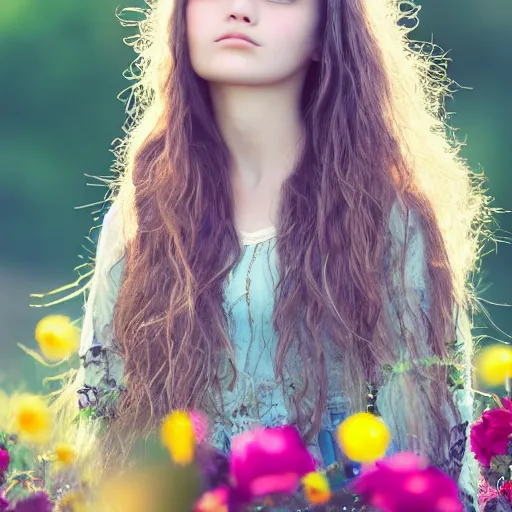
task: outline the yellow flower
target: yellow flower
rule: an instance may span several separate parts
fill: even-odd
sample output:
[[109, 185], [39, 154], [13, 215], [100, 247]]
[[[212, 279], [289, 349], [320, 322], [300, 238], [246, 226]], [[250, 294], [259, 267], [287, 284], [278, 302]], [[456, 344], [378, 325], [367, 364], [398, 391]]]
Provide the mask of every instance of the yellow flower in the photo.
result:
[[388, 429], [382, 419], [367, 412], [360, 412], [349, 417], [341, 423], [337, 430], [337, 437], [342, 449], [351, 460], [362, 463], [369, 463], [384, 457], [387, 448], [391, 437]]
[[167, 447], [173, 460], [179, 464], [188, 464], [194, 459], [195, 439], [193, 425], [189, 416], [185, 411], [174, 411], [166, 417], [162, 424], [160, 434], [162, 444]]
[[0, 388], [0, 430], [5, 432], [9, 430], [9, 423], [11, 419], [10, 408], [11, 397]]
[[55, 453], [59, 462], [65, 465], [72, 464], [76, 459], [76, 451], [68, 444], [64, 443], [60, 443], [55, 446]]
[[507, 377], [512, 377], [512, 347], [508, 345], [498, 344], [486, 347], [480, 350], [476, 360], [476, 369], [479, 377], [483, 384], [493, 387], [498, 386], [504, 386], [506, 381]]
[[86, 512], [88, 507], [87, 508], [86, 499], [83, 493], [79, 491], [70, 491], [63, 495], [63, 497], [59, 500], [58, 504], [58, 508], [59, 512]]
[[72, 324], [69, 317], [62, 315], [49, 315], [40, 320], [37, 325], [35, 331], [35, 339], [39, 344], [42, 354], [49, 360], [60, 360], [69, 358], [69, 356], [78, 350], [80, 342], [80, 330]]
[[52, 423], [50, 411], [47, 404], [40, 396], [25, 394], [12, 397], [11, 407], [14, 432], [29, 442], [43, 443], [47, 441], [50, 436]]
[[317, 505], [327, 503], [331, 498], [331, 492], [328, 480], [324, 474], [317, 472], [311, 472], [303, 477], [302, 481], [305, 496], [308, 502], [313, 505]]

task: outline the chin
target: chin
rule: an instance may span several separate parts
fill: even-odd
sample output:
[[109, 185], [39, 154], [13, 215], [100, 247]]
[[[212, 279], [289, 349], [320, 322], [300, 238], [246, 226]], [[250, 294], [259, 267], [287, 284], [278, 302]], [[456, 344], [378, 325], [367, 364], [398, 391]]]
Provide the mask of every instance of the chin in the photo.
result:
[[218, 68], [209, 72], [197, 73], [200, 77], [209, 82], [218, 84], [229, 85], [264, 86], [279, 82], [286, 78], [279, 74], [275, 76], [264, 72], [258, 73], [253, 69], [249, 72], [246, 70], [223, 70]]

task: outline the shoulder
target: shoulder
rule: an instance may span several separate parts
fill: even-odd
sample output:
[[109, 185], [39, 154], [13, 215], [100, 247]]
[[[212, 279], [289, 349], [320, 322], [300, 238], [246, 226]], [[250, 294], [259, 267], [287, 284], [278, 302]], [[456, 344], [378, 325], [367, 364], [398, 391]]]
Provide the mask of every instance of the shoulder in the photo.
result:
[[393, 204], [390, 212], [389, 221], [389, 231], [393, 242], [403, 246], [407, 242], [408, 246], [410, 242], [423, 243], [424, 239], [423, 219], [417, 209], [406, 205], [402, 199], [398, 198]]
[[402, 200], [397, 199], [392, 207], [389, 219], [389, 243], [384, 255], [384, 271], [388, 273], [395, 284], [401, 283], [401, 276], [403, 271], [403, 284], [406, 289], [425, 290], [428, 286], [429, 275], [428, 266], [427, 244], [423, 217], [416, 208], [406, 206]]
[[112, 203], [104, 217], [100, 229], [96, 252], [95, 266], [98, 273], [103, 275], [104, 277], [108, 276], [115, 281], [120, 277], [126, 253], [126, 248], [125, 223], [123, 218], [122, 211], [118, 203]]

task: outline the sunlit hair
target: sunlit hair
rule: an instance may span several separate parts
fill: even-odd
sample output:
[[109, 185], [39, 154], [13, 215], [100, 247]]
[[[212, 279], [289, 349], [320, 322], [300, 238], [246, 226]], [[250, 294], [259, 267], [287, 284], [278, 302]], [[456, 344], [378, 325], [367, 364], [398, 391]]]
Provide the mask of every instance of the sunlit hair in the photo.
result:
[[[312, 63], [305, 82], [302, 105], [305, 130], [303, 151], [291, 176], [283, 183], [276, 246], [280, 279], [276, 289], [273, 323], [278, 335], [276, 372], [282, 378], [289, 348], [297, 347], [307, 387], [302, 394], [314, 392], [318, 398], [313, 411], [301, 410], [301, 393], [297, 393], [297, 423], [308, 440], [318, 431], [327, 393], [326, 361], [322, 340], [328, 334], [343, 355], [344, 381], [339, 384], [351, 401], [353, 412], [364, 409], [367, 380], [378, 385], [383, 379], [381, 367], [396, 364], [399, 348], [383, 313], [382, 287], [387, 283], [379, 272], [388, 242], [388, 221], [392, 205], [398, 197], [405, 216], [410, 209], [417, 211], [425, 234], [433, 322], [429, 326], [428, 347], [440, 358], [452, 358], [450, 342], [454, 341], [453, 313], [455, 305], [470, 313], [478, 302], [472, 276], [478, 267], [484, 241], [490, 238], [491, 202], [482, 187], [483, 181], [458, 154], [461, 146], [448, 127], [444, 101], [452, 82], [447, 77], [445, 56], [433, 56], [435, 46], [408, 40], [419, 10], [410, 2], [357, 0], [324, 0], [320, 29], [322, 58]], [[107, 437], [130, 430], [148, 431], [173, 408], [200, 407], [213, 415], [220, 389], [218, 370], [232, 357], [222, 286], [243, 251], [234, 224], [233, 196], [229, 174], [229, 153], [214, 120], [207, 85], [191, 68], [186, 35], [186, 0], [149, 2], [147, 9], [131, 9], [144, 16], [139, 22], [121, 20], [124, 25], [139, 25], [140, 35], [127, 41], [139, 55], [130, 68], [136, 83], [128, 89], [126, 136], [117, 146], [110, 198], [122, 216], [126, 248], [125, 273], [114, 311], [114, 336], [124, 355], [128, 389], [119, 402], [119, 419], [112, 423]], [[448, 441], [448, 426], [438, 405], [448, 394], [446, 365], [413, 368], [408, 378], [415, 380], [402, 404], [419, 403], [435, 421], [434, 439], [440, 439], [428, 454], [435, 462]], [[400, 342], [412, 359], [417, 353], [413, 331]], [[423, 437], [409, 410], [410, 427]], [[466, 341], [465, 364], [471, 355], [471, 340]], [[388, 293], [401, 293], [403, 282]]]

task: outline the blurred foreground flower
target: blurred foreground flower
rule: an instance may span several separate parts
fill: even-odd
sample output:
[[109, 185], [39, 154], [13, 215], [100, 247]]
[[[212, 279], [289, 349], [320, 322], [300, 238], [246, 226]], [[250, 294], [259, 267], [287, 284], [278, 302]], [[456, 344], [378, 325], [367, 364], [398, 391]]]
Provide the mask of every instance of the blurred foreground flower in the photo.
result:
[[40, 491], [35, 493], [24, 499], [17, 502], [11, 512], [52, 512], [53, 505], [48, 496], [44, 491]]
[[229, 487], [220, 487], [218, 488], [204, 493], [195, 505], [194, 512], [228, 512], [229, 494]]
[[350, 416], [341, 423], [337, 431], [337, 437], [342, 449], [350, 460], [362, 463], [369, 463], [384, 457], [391, 437], [389, 431], [381, 418], [366, 412], [361, 412]]
[[204, 491], [210, 491], [220, 487], [230, 486], [230, 467], [229, 454], [221, 451], [205, 443], [198, 446], [195, 456], [197, 468], [198, 468]]
[[12, 430], [24, 440], [37, 443], [44, 443], [50, 439], [52, 423], [50, 411], [46, 402], [38, 395], [23, 394], [12, 397], [10, 410], [12, 415]]
[[326, 503], [331, 499], [331, 493], [329, 483], [327, 477], [323, 474], [316, 472], [311, 472], [304, 477], [302, 481], [305, 496], [308, 502], [313, 505], [318, 505]]
[[0, 511], [4, 511], [8, 510], [9, 506], [9, 502], [8, 501], [3, 493], [0, 493]]
[[40, 320], [35, 329], [35, 338], [39, 345], [41, 351], [46, 358], [53, 361], [67, 359], [71, 355], [78, 350], [80, 339], [80, 330], [72, 324], [69, 317], [62, 315], [49, 315]]
[[250, 502], [252, 499], [276, 493], [292, 494], [297, 491], [302, 477], [311, 472], [315, 471], [315, 463], [314, 459], [302, 442], [299, 432], [294, 426], [287, 425], [273, 428], [258, 428], [238, 435], [232, 438], [230, 465], [230, 471], [233, 479], [234, 493], [237, 501], [244, 503]]
[[162, 424], [160, 433], [162, 444], [167, 447], [173, 460], [179, 464], [187, 464], [191, 463], [194, 457], [195, 441], [196, 443], [194, 427], [188, 413], [184, 411], [174, 411], [166, 417]]
[[76, 452], [73, 447], [68, 444], [64, 443], [58, 443], [55, 447], [55, 454], [57, 458], [57, 461], [64, 465], [72, 464], [76, 460], [77, 456]]
[[508, 482], [504, 482], [499, 491], [501, 495], [505, 497], [508, 502], [512, 504], [512, 482], [510, 481], [506, 481]]
[[151, 475], [147, 472], [131, 471], [123, 475], [116, 475], [108, 479], [100, 486], [99, 493], [96, 500], [90, 508], [90, 512], [138, 512], [146, 510], [156, 510], [156, 498], [152, 492], [151, 481]]
[[498, 386], [504, 386], [506, 381], [507, 377], [512, 377], [512, 347], [509, 345], [498, 344], [483, 348], [479, 352], [475, 361], [477, 374], [484, 385], [493, 387]]
[[73, 490], [65, 493], [58, 503], [58, 512], [89, 512], [89, 508], [87, 504], [87, 500], [85, 494], [78, 490]]
[[8, 451], [2, 448], [0, 448], [0, 481], [1, 479], [2, 473], [4, 473], [8, 468], [10, 461], [10, 456]]
[[377, 461], [374, 467], [365, 471], [350, 484], [354, 492], [360, 495], [365, 503], [386, 512], [463, 512], [463, 508], [458, 498], [458, 491], [456, 483], [449, 477], [435, 467], [427, 467], [420, 457], [408, 452], [402, 452], [385, 459]]
[[508, 452], [509, 439], [512, 434], [512, 400], [503, 397], [502, 402], [504, 408], [497, 408], [486, 411], [482, 414], [481, 418], [474, 423], [471, 427], [470, 439], [471, 449], [479, 463], [486, 468], [490, 467], [492, 458], [498, 455], [506, 455]]

